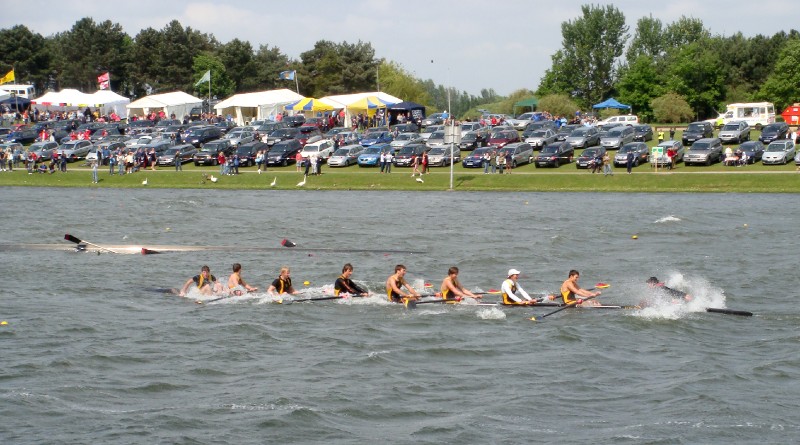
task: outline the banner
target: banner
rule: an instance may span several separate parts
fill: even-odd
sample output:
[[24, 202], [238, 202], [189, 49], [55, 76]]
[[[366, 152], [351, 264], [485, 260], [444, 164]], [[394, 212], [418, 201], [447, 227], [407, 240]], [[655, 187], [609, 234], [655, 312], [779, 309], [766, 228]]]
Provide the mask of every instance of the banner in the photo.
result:
[[99, 85], [99, 89], [102, 90], [109, 89], [110, 87], [110, 74], [111, 73], [107, 72], [97, 77], [97, 80]]
[[279, 77], [279, 79], [284, 80], [295, 80], [296, 70], [292, 70], [290, 71], [286, 71], [280, 72]]
[[0, 84], [3, 84], [16, 81], [15, 80], [15, 74], [13, 69], [6, 74], [6, 75], [1, 78], [0, 79]]
[[209, 82], [210, 82], [211, 78], [210, 77], [211, 73], [209, 69], [200, 79], [195, 85], [197, 87], [204, 83]]

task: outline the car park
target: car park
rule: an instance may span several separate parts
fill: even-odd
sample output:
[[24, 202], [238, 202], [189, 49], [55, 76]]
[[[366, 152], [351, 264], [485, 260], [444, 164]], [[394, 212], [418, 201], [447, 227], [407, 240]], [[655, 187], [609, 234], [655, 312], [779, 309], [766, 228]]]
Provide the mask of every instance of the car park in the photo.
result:
[[308, 158], [312, 156], [320, 157], [324, 160], [326, 160], [334, 153], [334, 145], [332, 140], [324, 139], [312, 143], [306, 144], [301, 151], [301, 156], [303, 159], [303, 165]]
[[36, 141], [38, 137], [36, 130], [29, 128], [23, 128], [12, 132], [6, 137], [6, 141], [11, 142], [16, 142], [20, 143], [24, 145], [30, 144]]
[[474, 131], [469, 132], [462, 136], [461, 141], [459, 145], [460, 150], [473, 150], [477, 148], [483, 147], [486, 143], [489, 137], [489, 133], [488, 129], [484, 128], [479, 129]]
[[357, 163], [358, 157], [365, 148], [361, 145], [349, 145], [337, 149], [327, 161], [328, 166], [333, 167], [346, 167]]
[[[32, 144], [28, 149], [29, 153], [36, 153], [37, 159], [44, 160], [51, 160], [53, 151], [57, 149], [58, 145], [56, 142], [48, 141], [40, 141]], [[11, 148], [15, 149], [18, 148], [22, 149], [22, 144], [16, 143], [5, 143], [0, 146], [3, 149]]]
[[492, 154], [495, 150], [493, 147], [481, 147], [474, 150], [467, 156], [462, 160], [462, 166], [465, 168], [479, 168], [483, 167], [485, 162], [488, 162], [484, 158], [486, 153]]
[[137, 148], [145, 146], [151, 142], [156, 137], [149, 135], [144, 135], [134, 139], [131, 139], [125, 142], [126, 147], [131, 150], [136, 150]]
[[361, 145], [366, 147], [374, 144], [381, 143], [390, 143], [392, 140], [392, 136], [390, 132], [386, 131], [376, 131], [372, 132], [367, 132], [361, 140]]
[[582, 148], [597, 145], [599, 144], [600, 137], [599, 130], [595, 127], [591, 127], [581, 126], [573, 131], [565, 140], [568, 143], [574, 148]]
[[380, 158], [382, 154], [391, 151], [393, 152], [393, 148], [387, 144], [375, 144], [366, 148], [357, 156], [357, 164], [361, 167], [377, 167], [380, 163]]
[[143, 134], [152, 132], [155, 124], [151, 120], [145, 119], [140, 119], [128, 123], [128, 127], [126, 133], [137, 135], [138, 134]]
[[417, 133], [411, 132], [409, 133], [401, 133], [396, 136], [390, 143], [391, 147], [396, 151], [406, 145], [410, 143], [421, 142], [423, 138]]
[[434, 133], [429, 137], [425, 143], [429, 149], [445, 146], [444, 137], [445, 139], [445, 132], [442, 130]]
[[433, 148], [428, 151], [428, 166], [448, 166], [452, 163], [457, 163], [461, 161], [460, 149], [453, 144], [449, 144], [449, 145]]
[[505, 145], [502, 150], [507, 161], [510, 154], [511, 160], [511, 167], [515, 168], [522, 165], [530, 163], [534, 155], [532, 146], [530, 144], [523, 142], [518, 142]]
[[220, 139], [207, 143], [194, 154], [192, 159], [195, 166], [204, 165], [218, 165], [218, 155], [221, 151], [227, 157], [233, 153], [234, 149], [229, 140], [224, 139]]
[[567, 140], [546, 146], [540, 150], [539, 154], [534, 157], [534, 164], [536, 168], [548, 166], [554, 167], [558, 167], [563, 164], [567, 164], [572, 161], [574, 154], [574, 147]]
[[427, 147], [422, 144], [409, 144], [404, 147], [398, 152], [394, 158], [393, 164], [398, 167], [406, 167], [411, 166], [414, 157], [421, 156], [423, 152], [427, 151]]
[[724, 125], [720, 131], [718, 138], [724, 143], [741, 143], [750, 140], [750, 134], [751, 130], [749, 125], [744, 121], [733, 121]]
[[607, 134], [603, 137], [601, 139], [599, 144], [607, 150], [618, 149], [628, 143], [633, 142], [635, 133], [633, 126], [618, 126], [609, 130]]
[[175, 145], [174, 140], [164, 139], [154, 139], [151, 143], [141, 148], [146, 152], [154, 151], [158, 155], [164, 152], [169, 148]]
[[427, 141], [433, 133], [434, 133], [445, 130], [443, 125], [432, 125], [430, 126], [424, 127], [420, 132], [420, 136], [425, 140]]
[[793, 141], [786, 139], [782, 140], [775, 140], [768, 145], [762, 157], [762, 165], [779, 164], [786, 164], [795, 158], [795, 146]]
[[230, 131], [224, 135], [224, 138], [229, 140], [234, 147], [244, 143], [250, 142], [254, 140], [254, 134], [249, 130], [241, 128], [237, 128]]
[[189, 131], [184, 141], [190, 143], [196, 147], [201, 147], [206, 143], [221, 138], [223, 134], [219, 128], [211, 126], [206, 126], [204, 127], [194, 128]]
[[739, 149], [741, 151], [747, 156], [747, 163], [752, 164], [762, 160], [765, 149], [764, 144], [758, 140], [753, 141], [748, 141], [740, 144]]
[[[523, 131], [522, 130], [521, 138], [524, 139], [531, 135], [534, 132], [540, 129], [550, 129], [557, 133], [558, 131], [558, 127], [555, 121], [549, 120], [542, 120], [540, 121], [532, 122], [526, 125]], [[577, 126], [574, 127], [577, 128]]]
[[556, 142], [556, 133], [552, 129], [546, 128], [541, 128], [536, 130], [527, 137], [525, 138], [525, 142], [531, 145], [535, 149], [537, 149], [551, 144]]
[[299, 129], [291, 127], [277, 129], [268, 135], [266, 143], [271, 146], [281, 141], [297, 138], [300, 133]]
[[684, 156], [684, 165], [704, 165], [708, 166], [713, 163], [720, 162], [722, 158], [723, 149], [721, 140], [718, 138], [706, 138], [695, 141], [692, 145], [686, 152]]
[[423, 128], [428, 127], [434, 125], [443, 125], [445, 113], [434, 113], [421, 120], [421, 124]]
[[516, 130], [494, 130], [490, 136], [488, 140], [488, 145], [494, 146], [500, 148], [502, 148], [508, 144], [521, 141], [519, 134]]
[[524, 130], [528, 124], [537, 121], [537, 119], [541, 119], [542, 113], [540, 112], [527, 112], [521, 114], [515, 118], [507, 118], [506, 122], [512, 126], [517, 130], [520, 131]]
[[468, 133], [469, 132], [476, 131], [482, 128], [481, 124], [477, 122], [465, 122], [460, 125], [460, 132], [462, 137]]
[[295, 128], [302, 126], [305, 122], [305, 116], [301, 114], [289, 116], [284, 116], [281, 121], [285, 123], [289, 127]]
[[649, 153], [649, 148], [645, 142], [632, 142], [627, 144], [626, 144], [617, 151], [613, 161], [615, 166], [622, 167], [627, 166], [627, 156], [629, 152], [633, 152], [634, 156], [633, 166], [636, 167], [639, 165], [648, 161]]
[[645, 142], [653, 140], [654, 136], [654, 132], [652, 127], [647, 124], [638, 124], [633, 126], [634, 132], [634, 136], [633, 140], [639, 142]]
[[314, 142], [322, 139], [322, 134], [319, 128], [312, 126], [301, 126], [298, 133], [297, 138], [302, 145], [306, 145], [308, 143]]
[[713, 128], [712, 123], [701, 121], [699, 122], [694, 122], [689, 124], [682, 134], [682, 143], [684, 146], [688, 146], [700, 139], [713, 137]]
[[233, 121], [231, 121], [223, 120], [225, 121], [217, 122], [212, 125], [218, 128], [219, 128], [222, 133], [226, 134], [232, 130], [237, 127]]
[[786, 122], [777, 122], [775, 123], [769, 124], [763, 127], [759, 139], [763, 143], [768, 144], [774, 140], [785, 139], [789, 139], [790, 128]]
[[175, 166], [178, 161], [181, 164], [192, 161], [193, 157], [197, 150], [192, 144], [183, 144], [171, 147], [158, 156], [157, 163], [160, 166], [168, 166], [170, 165]]
[[418, 133], [419, 129], [418, 125], [412, 122], [406, 122], [408, 123], [396, 124], [390, 126], [390, 132], [395, 133], [393, 132], [402, 133]]
[[598, 123], [598, 125], [617, 124], [628, 126], [639, 124], [638, 116], [634, 115], [614, 115], [616, 116], [611, 116]]
[[266, 157], [266, 163], [270, 166], [286, 166], [295, 161], [296, 154], [302, 149], [302, 145], [298, 139], [289, 139], [275, 143], [269, 150]]
[[575, 158], [575, 164], [577, 169], [587, 169], [593, 166], [594, 160], [598, 155], [602, 158], [606, 152], [606, 148], [601, 146], [595, 146], [584, 149], [579, 156]]
[[85, 157], [93, 147], [92, 143], [88, 140], [75, 140], [66, 142], [60, 145], [57, 150], [61, 155], [65, 156], [69, 162], [74, 162]]
[[685, 149], [680, 141], [672, 140], [668, 141], [664, 141], [656, 146], [661, 150], [661, 154], [655, 157], [651, 156], [649, 162], [655, 167], [664, 167], [671, 168], [672, 163], [667, 154], [671, 148], [675, 153], [675, 163], [676, 165], [684, 160]]
[[558, 128], [556, 132], [556, 141], [563, 141], [576, 129], [583, 125], [577, 124], [566, 124]]

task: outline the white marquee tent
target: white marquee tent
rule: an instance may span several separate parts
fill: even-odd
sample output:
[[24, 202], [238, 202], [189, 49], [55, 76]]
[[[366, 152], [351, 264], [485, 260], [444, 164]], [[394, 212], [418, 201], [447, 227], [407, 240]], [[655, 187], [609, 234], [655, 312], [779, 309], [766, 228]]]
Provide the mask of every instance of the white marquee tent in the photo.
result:
[[180, 91], [149, 95], [128, 104], [127, 108], [130, 114], [143, 116], [148, 114], [152, 111], [163, 111], [168, 116], [175, 115], [175, 118], [181, 120], [190, 113], [192, 108], [202, 106], [203, 100], [184, 92]]
[[304, 97], [288, 89], [273, 90], [249, 93], [245, 93], [237, 94], [228, 98], [214, 106], [217, 114], [225, 116], [231, 115], [238, 125], [242, 125], [253, 120], [257, 120], [266, 119], [283, 111], [284, 106], [298, 101], [304, 98]]
[[130, 103], [130, 99], [108, 90], [101, 90], [91, 94], [86, 94], [74, 89], [64, 89], [57, 92], [49, 92], [38, 98], [32, 101], [32, 105], [41, 111], [46, 109], [53, 110], [82, 109], [87, 107], [98, 110], [102, 114], [109, 114], [113, 111], [123, 119], [127, 116], [126, 104]]

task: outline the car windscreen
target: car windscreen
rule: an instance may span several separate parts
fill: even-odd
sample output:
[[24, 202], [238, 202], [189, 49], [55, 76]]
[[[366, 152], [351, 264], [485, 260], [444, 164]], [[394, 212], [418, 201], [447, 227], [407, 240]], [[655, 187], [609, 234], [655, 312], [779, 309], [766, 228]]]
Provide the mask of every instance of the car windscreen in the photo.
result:
[[348, 156], [350, 151], [349, 149], [337, 149], [333, 154], [333, 156], [337, 156], [341, 157]]
[[771, 125], [768, 125], [762, 128], [762, 135], [769, 135], [776, 134], [780, 131], [780, 127]]
[[647, 133], [648, 129], [648, 127], [646, 126], [638, 126], [633, 128], [636, 133]]
[[542, 148], [540, 152], [542, 154], [550, 154], [557, 153], [559, 149], [560, 146], [554, 145], [553, 145]]
[[703, 132], [705, 127], [703, 125], [699, 124], [689, 124], [686, 131], [689, 132]]
[[431, 133], [430, 139], [444, 139], [444, 132], [438, 131], [432, 134]]
[[411, 140], [412, 135], [408, 134], [399, 134], [395, 139], [397, 141]]
[[361, 153], [364, 154], [377, 154], [381, 153], [381, 152], [384, 147], [382, 146], [371, 146], [366, 149], [366, 150]]
[[476, 140], [477, 140], [477, 134], [472, 132], [465, 134], [461, 139], [462, 142], [472, 142]]
[[593, 157], [596, 155], [597, 151], [596, 149], [587, 149], [582, 152], [581, 157]]
[[566, 125], [559, 128], [558, 133], [563, 135], [564, 134], [571, 134], [576, 128], [576, 127], [568, 125]]
[[446, 150], [445, 149], [444, 147], [436, 147], [438, 148], [434, 148], [429, 151], [429, 155], [440, 155], [444, 154]]
[[624, 130], [623, 128], [614, 128], [607, 133], [606, 137], [612, 137], [616, 138], [621, 137]]
[[180, 151], [180, 149], [176, 148], [168, 148], [164, 153], [164, 155], [174, 155]]
[[778, 144], [771, 144], [767, 147], [766, 151], [771, 152], [780, 152], [785, 151], [785, 147], [787, 147], [783, 144], [782, 143]]
[[739, 129], [739, 125], [737, 124], [727, 124], [729, 125], [725, 125], [722, 129], [722, 131], [736, 131]]
[[278, 129], [274, 131], [269, 135], [272, 137], [283, 137], [292, 136], [296, 134], [297, 134], [297, 129], [284, 128], [282, 129]]
[[530, 137], [546, 137], [547, 135], [547, 131], [545, 130], [537, 130], [530, 135]]
[[710, 148], [710, 144], [706, 142], [695, 142], [690, 149], [694, 151], [701, 150], [709, 150]]
[[570, 135], [572, 137], [582, 137], [586, 135], [589, 130], [588, 128], [578, 128], [573, 131]]
[[282, 153], [290, 151], [293, 148], [289, 145], [277, 144], [273, 146], [273, 147], [269, 152], [270, 154], [275, 153]]

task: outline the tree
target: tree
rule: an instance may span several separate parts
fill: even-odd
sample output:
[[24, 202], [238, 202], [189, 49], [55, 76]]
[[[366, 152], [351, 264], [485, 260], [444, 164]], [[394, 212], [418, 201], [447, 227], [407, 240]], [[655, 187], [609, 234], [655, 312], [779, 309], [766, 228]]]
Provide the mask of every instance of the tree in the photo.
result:
[[199, 97], [207, 97], [209, 94], [209, 83], [203, 83], [197, 86], [197, 83], [207, 71], [211, 70], [211, 97], [227, 97], [231, 95], [235, 92], [235, 83], [230, 77], [222, 61], [216, 56], [209, 53], [203, 53], [195, 57], [193, 63], [193, 68], [194, 76], [193, 87], [195, 94]]
[[642, 56], [647, 57], [654, 61], [663, 56], [664, 50], [664, 30], [661, 20], [653, 18], [651, 14], [649, 17], [643, 17], [638, 20], [636, 29], [630, 45], [626, 53], [628, 64], [631, 64]]
[[704, 26], [702, 20], [683, 16], [666, 27], [663, 38], [665, 43], [665, 48], [679, 48], [685, 45], [705, 40], [711, 37], [710, 33]]
[[669, 92], [652, 100], [651, 105], [654, 115], [656, 121], [662, 123], [674, 123], [685, 122], [691, 119], [693, 115], [693, 111], [688, 102], [681, 96], [673, 92]]
[[652, 116], [652, 110], [650, 106], [652, 99], [660, 95], [664, 92], [662, 84], [664, 78], [660, 75], [656, 64], [651, 56], [646, 54], [642, 54], [629, 65], [621, 70], [620, 78], [617, 84], [617, 89], [619, 92], [619, 99], [624, 103], [631, 105], [634, 111], [646, 120]]
[[623, 13], [613, 6], [591, 6], [583, 5], [581, 17], [575, 20], [562, 23], [562, 48], [552, 57], [553, 65], [542, 81], [539, 91], [565, 93], [578, 98], [584, 106], [600, 101], [612, 90], [615, 76], [614, 62], [621, 56], [628, 37], [628, 30]]
[[274, 89], [285, 86], [279, 79], [279, 73], [287, 69], [289, 62], [289, 58], [276, 47], [271, 48], [265, 45], [261, 45], [255, 55], [253, 61], [256, 67], [256, 72], [254, 79], [258, 89]]
[[387, 93], [391, 95], [424, 105], [430, 104], [430, 97], [421, 81], [405, 71], [401, 65], [395, 62], [389, 62], [382, 60], [378, 70], [379, 90]]
[[38, 91], [43, 91], [49, 82], [51, 57], [47, 42], [40, 34], [31, 32], [25, 25], [17, 25], [9, 29], [0, 29], [0, 76], [4, 75], [13, 68], [18, 83], [29, 82], [35, 86]]
[[[242, 41], [237, 38], [221, 46], [218, 50], [218, 57], [225, 69], [226, 74], [233, 82], [236, 92], [253, 91], [258, 87], [256, 74], [257, 72], [257, 64], [254, 59], [254, 52], [250, 43]], [[195, 65], [197, 61], [195, 58]]]
[[538, 103], [538, 110], [547, 111], [553, 115], [568, 116], [572, 116], [581, 108], [570, 97], [564, 94], [551, 94], [541, 98]]
[[317, 97], [334, 94], [342, 94], [373, 90], [377, 87], [376, 79], [379, 62], [370, 43], [359, 42], [355, 44], [344, 42], [340, 44], [325, 40], [317, 41], [313, 49], [305, 52], [300, 55], [302, 63], [299, 73], [299, 79], [301, 94]]
[[758, 93], [758, 97], [774, 102], [778, 110], [781, 110], [787, 106], [799, 101], [800, 97], [800, 92], [798, 92], [798, 85], [800, 85], [800, 41], [794, 40], [786, 43], [784, 47], [779, 54], [773, 72], [765, 81]]
[[671, 56], [666, 75], [666, 85], [668, 89], [684, 97], [695, 112], [696, 117], [716, 116], [725, 88], [721, 62], [718, 55], [708, 47], [707, 42], [695, 42], [684, 46]]

